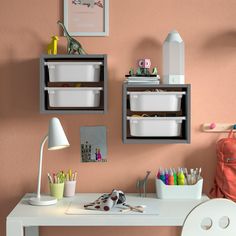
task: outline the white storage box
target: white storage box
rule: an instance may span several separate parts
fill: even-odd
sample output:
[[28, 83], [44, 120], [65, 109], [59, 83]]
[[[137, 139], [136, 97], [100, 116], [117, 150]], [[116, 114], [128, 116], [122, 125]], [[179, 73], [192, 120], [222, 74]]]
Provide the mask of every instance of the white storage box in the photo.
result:
[[80, 87], [71, 88], [65, 87], [61, 87], [59, 88], [46, 88], [44, 89], [48, 91], [49, 99], [49, 103], [50, 107], [98, 107], [100, 104], [100, 93], [103, 88], [99, 87], [93, 88], [95, 87], [85, 87], [79, 88]]
[[181, 102], [182, 96], [186, 94], [186, 92], [174, 92], [168, 91], [170, 92], [160, 91], [156, 92], [146, 91], [136, 91], [132, 92], [127, 92], [127, 93], [130, 97], [130, 110], [133, 111], [180, 111], [181, 107]]
[[132, 116], [134, 117], [127, 117], [127, 120], [131, 121], [130, 122], [130, 132], [131, 136], [145, 136], [150, 137], [148, 136], [159, 137], [174, 137], [179, 136], [181, 135], [181, 131], [182, 121], [185, 120], [185, 117], [138, 117]]
[[192, 185], [165, 185], [160, 179], [156, 179], [156, 190], [157, 198], [164, 199], [200, 199], [202, 195], [203, 179], [201, 178], [196, 184]]
[[45, 65], [47, 65], [49, 70], [49, 81], [52, 82], [98, 82], [100, 79], [100, 68], [102, 64], [102, 62], [45, 62]]

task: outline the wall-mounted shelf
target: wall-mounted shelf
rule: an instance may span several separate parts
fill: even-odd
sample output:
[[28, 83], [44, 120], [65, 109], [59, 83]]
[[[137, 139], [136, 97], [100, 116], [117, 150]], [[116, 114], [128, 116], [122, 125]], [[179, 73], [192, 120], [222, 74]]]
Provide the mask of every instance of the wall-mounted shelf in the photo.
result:
[[[171, 85], [163, 84], [159, 85], [153, 84], [133, 84], [125, 82], [123, 85], [123, 101], [122, 124], [122, 133], [123, 143], [139, 143], [137, 144], [146, 143], [190, 143], [190, 92], [191, 86], [186, 84], [182, 85]], [[182, 96], [181, 102], [180, 106], [181, 110], [171, 111], [172, 107], [168, 107], [169, 111], [165, 111], [165, 107], [163, 108], [160, 101], [160, 106], [155, 106], [156, 104], [154, 102], [154, 106], [158, 110], [144, 110], [138, 111], [138, 109], [142, 109], [141, 105], [136, 111], [131, 107], [130, 96], [136, 92], [140, 92], [145, 94], [147, 90], [150, 91], [154, 91], [158, 90], [167, 91], [163, 93], [177, 94], [177, 96]], [[144, 113], [145, 115], [143, 120], [145, 120], [145, 116], [148, 116], [148, 122], [152, 120], [170, 120], [174, 120], [174, 131], [167, 131], [168, 135], [164, 134], [163, 136], [153, 136], [152, 127], [149, 127], [145, 132], [150, 135], [145, 137], [142, 133], [145, 128], [143, 126], [139, 128], [135, 132], [131, 131], [131, 119], [134, 123], [136, 118], [143, 115]], [[166, 121], [164, 121], [163, 126], [161, 122], [160, 128], [157, 131], [158, 134], [162, 134], [166, 131], [164, 127], [168, 127], [169, 124], [172, 125], [171, 121], [166, 125]], [[177, 123], [181, 123], [179, 127], [177, 124], [177, 129], [175, 122]], [[138, 122], [142, 119], [137, 118]], [[176, 132], [179, 135], [175, 135]]]
[[[225, 133], [229, 132], [234, 128], [235, 124], [229, 123], [204, 123], [202, 126], [202, 130], [203, 132], [216, 133]], [[236, 133], [236, 130], [235, 131]]]
[[47, 114], [53, 113], [70, 114], [103, 114], [107, 112], [107, 87], [108, 89], [107, 80], [107, 55], [42, 55], [40, 59], [40, 112]]

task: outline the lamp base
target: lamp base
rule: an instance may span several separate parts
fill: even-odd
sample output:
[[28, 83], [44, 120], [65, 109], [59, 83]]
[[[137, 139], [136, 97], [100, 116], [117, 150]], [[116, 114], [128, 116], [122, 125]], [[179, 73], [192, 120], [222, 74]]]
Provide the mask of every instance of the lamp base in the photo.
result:
[[57, 199], [53, 197], [49, 196], [40, 196], [39, 198], [35, 197], [29, 199], [29, 202], [31, 205], [40, 206], [52, 205], [57, 203]]

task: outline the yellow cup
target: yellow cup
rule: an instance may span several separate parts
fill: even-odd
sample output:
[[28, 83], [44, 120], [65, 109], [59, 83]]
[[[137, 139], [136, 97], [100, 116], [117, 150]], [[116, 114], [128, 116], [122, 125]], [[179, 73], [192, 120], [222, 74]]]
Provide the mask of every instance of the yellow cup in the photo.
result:
[[55, 183], [51, 183], [50, 186], [50, 192], [51, 196], [52, 196], [58, 199], [59, 200], [63, 198], [64, 187], [64, 183], [57, 183], [59, 184]]

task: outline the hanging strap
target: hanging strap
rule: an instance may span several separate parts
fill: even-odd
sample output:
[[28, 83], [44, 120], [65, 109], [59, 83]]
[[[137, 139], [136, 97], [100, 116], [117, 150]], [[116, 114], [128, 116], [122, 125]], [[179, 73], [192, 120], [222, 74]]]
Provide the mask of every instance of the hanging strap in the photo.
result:
[[235, 138], [234, 131], [234, 129], [231, 129], [228, 135], [228, 138]]

